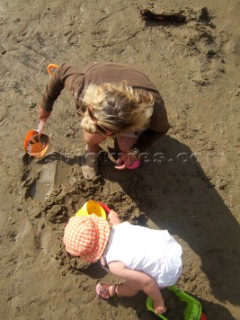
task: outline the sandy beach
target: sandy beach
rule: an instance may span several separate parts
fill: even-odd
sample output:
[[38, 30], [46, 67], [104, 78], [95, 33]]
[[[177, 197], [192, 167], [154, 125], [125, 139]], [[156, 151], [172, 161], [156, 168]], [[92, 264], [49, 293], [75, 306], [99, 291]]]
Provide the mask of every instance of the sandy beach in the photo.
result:
[[[119, 282], [97, 263], [90, 265], [67, 254], [62, 243], [63, 230], [68, 220], [89, 199], [102, 200], [117, 211], [122, 219], [137, 224], [169, 230], [183, 247], [183, 272], [177, 286], [201, 302], [208, 320], [240, 320], [240, 219], [239, 200], [240, 188], [239, 167], [240, 145], [240, 76], [240, 37], [240, 0], [186, 1], [168, 0], [158, 1], [132, 0], [126, 1], [106, 0], [72, 1], [55, 0], [51, 1], [0, 0], [1, 43], [0, 124], [1, 147], [0, 152], [0, 202], [0, 308], [1, 320], [63, 320], [91, 319], [138, 320], [149, 320], [157, 318], [146, 310], [144, 293], [129, 299], [120, 298], [105, 302], [95, 295], [95, 286], [99, 280]], [[168, 134], [150, 149], [141, 168], [120, 172], [115, 169], [113, 160], [114, 148], [111, 138], [101, 146], [100, 175], [93, 181], [85, 181], [81, 173], [82, 154], [85, 146], [78, 116], [70, 92], [64, 90], [55, 104], [54, 109], [44, 131], [50, 138], [51, 145], [46, 158], [36, 159], [28, 156], [23, 149], [24, 138], [29, 129], [38, 129], [37, 109], [48, 81], [47, 65], [51, 63], [60, 64], [67, 61], [81, 69], [93, 61], [112, 61], [134, 64], [146, 73], [159, 90], [165, 102], [171, 126]], [[146, 8], [160, 14], [183, 14], [186, 18], [185, 23], [161, 23], [142, 20], [139, 11]]]

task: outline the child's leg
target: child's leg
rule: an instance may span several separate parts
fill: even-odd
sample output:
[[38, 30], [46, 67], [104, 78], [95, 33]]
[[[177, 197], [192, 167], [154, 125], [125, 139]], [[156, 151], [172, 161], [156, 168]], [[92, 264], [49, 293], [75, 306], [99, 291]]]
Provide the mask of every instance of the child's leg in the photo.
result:
[[125, 282], [125, 283], [117, 285], [112, 285], [105, 283], [98, 283], [96, 287], [96, 293], [101, 297], [105, 299], [109, 299], [109, 298], [114, 296], [125, 297], [130, 297], [135, 295], [139, 292], [139, 288], [136, 287], [135, 283], [128, 281]]
[[[143, 289], [136, 286], [136, 283], [130, 281], [126, 281], [125, 283], [118, 285], [115, 288], [115, 294], [120, 297], [130, 297], [135, 295], [140, 291]], [[165, 304], [160, 290], [159, 288], [159, 294], [157, 299], [153, 301], [154, 303], [154, 309], [156, 314], [161, 314], [165, 312], [166, 310]]]
[[135, 282], [131, 281], [126, 281], [125, 283], [117, 285], [115, 289], [115, 292], [117, 296], [122, 297], [130, 297], [135, 295], [139, 292], [141, 288], [137, 287]]
[[[96, 289], [96, 293], [100, 296], [105, 299], [108, 299], [115, 296], [122, 297], [130, 297], [134, 296], [140, 291], [145, 291], [142, 287], [137, 285], [135, 281], [129, 281], [129, 280], [125, 282], [125, 283], [117, 285], [110, 285], [105, 283], [101, 283], [97, 284]], [[165, 312], [166, 310], [165, 304], [161, 293], [160, 288], [157, 297], [153, 300], [154, 306], [154, 310], [156, 314], [161, 314]]]

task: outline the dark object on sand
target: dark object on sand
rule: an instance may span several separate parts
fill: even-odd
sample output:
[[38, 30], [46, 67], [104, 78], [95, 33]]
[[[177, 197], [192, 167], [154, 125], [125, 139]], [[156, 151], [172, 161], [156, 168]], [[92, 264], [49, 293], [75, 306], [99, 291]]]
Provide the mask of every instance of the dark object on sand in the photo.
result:
[[200, 12], [198, 18], [199, 21], [204, 23], [209, 24], [211, 20], [211, 17], [209, 13], [207, 8], [205, 7], [203, 7]]
[[186, 22], [186, 18], [184, 15], [180, 14], [157, 14], [147, 9], [144, 9], [139, 11], [143, 20], [153, 21], [158, 22], [163, 24], [166, 23], [184, 23]]

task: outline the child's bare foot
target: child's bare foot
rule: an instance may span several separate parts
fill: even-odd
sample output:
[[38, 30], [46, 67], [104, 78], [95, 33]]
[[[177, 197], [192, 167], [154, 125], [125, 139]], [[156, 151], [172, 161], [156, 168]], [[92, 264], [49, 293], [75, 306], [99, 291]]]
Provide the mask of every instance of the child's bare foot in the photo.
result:
[[166, 313], [166, 309], [164, 301], [154, 301], [154, 310], [156, 314], [163, 314], [165, 311]]

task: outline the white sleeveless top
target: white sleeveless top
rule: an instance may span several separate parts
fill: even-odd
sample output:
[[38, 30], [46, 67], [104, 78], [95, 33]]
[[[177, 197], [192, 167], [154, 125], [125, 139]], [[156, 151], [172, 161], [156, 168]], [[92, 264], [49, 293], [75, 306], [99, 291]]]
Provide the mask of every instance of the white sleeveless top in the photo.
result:
[[132, 225], [128, 222], [124, 222], [112, 227], [108, 244], [106, 251], [106, 259], [107, 263], [114, 261], [120, 261], [128, 268], [144, 272], [153, 277], [161, 288], [175, 284], [180, 276], [182, 268], [182, 248], [168, 232], [167, 230], [155, 230], [144, 227]]

